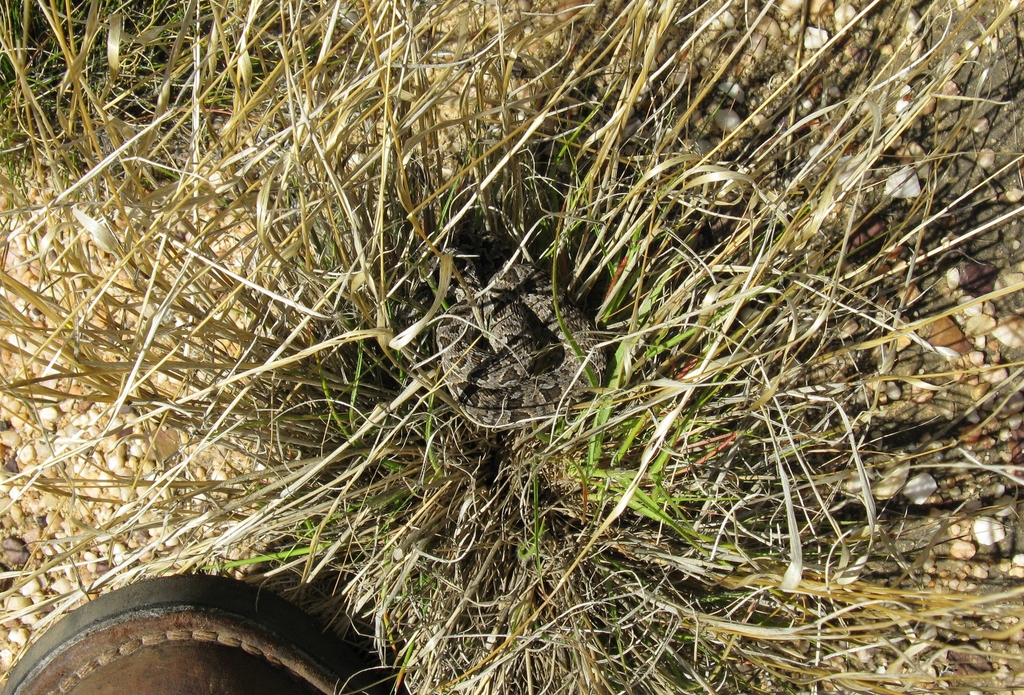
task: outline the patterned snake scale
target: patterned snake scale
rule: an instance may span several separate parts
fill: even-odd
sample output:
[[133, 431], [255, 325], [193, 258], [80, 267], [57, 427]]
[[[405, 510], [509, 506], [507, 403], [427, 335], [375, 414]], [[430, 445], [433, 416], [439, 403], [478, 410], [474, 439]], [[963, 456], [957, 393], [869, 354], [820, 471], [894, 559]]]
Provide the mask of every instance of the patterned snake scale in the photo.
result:
[[[498, 272], [483, 289], [476, 267], [470, 261], [462, 274], [468, 288], [472, 291], [483, 322], [483, 331], [461, 286], [454, 282], [456, 303], [439, 320], [435, 330], [436, 345], [449, 390], [473, 421], [485, 427], [505, 429], [528, 426], [532, 421], [552, 415], [583, 396], [590, 383], [581, 361], [561, 328], [554, 309], [552, 279], [543, 271], [527, 264], [513, 264]], [[601, 379], [606, 365], [606, 357], [600, 348], [593, 324], [559, 292], [559, 310], [564, 324], [587, 360], [588, 367]]]

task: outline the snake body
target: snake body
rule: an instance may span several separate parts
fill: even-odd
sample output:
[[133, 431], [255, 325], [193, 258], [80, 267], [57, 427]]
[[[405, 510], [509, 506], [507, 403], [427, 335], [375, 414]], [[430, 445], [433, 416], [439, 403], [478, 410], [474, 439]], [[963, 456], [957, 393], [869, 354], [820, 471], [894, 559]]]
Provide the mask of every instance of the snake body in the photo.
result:
[[550, 275], [540, 269], [524, 263], [511, 264], [501, 269], [484, 284], [481, 280], [478, 266], [468, 261], [462, 274], [471, 298], [461, 286], [455, 288], [455, 301], [447, 313], [439, 319], [435, 332], [436, 346], [449, 390], [470, 418], [480, 425], [493, 428], [527, 427], [531, 422], [551, 415], [580, 398], [591, 384], [583, 363], [598, 380], [602, 377], [606, 364], [593, 324], [559, 292], [557, 315], [555, 308], [555, 293]]

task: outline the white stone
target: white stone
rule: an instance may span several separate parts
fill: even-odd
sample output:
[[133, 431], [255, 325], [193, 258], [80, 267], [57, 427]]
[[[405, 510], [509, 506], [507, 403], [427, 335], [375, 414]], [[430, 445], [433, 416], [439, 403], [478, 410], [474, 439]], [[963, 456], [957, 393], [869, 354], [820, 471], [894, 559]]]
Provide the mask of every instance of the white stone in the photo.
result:
[[970, 560], [976, 554], [977, 550], [972, 542], [963, 540], [955, 540], [951, 543], [950, 554], [952, 558], [963, 560]]
[[120, 474], [124, 472], [125, 468], [125, 464], [124, 455], [122, 447], [117, 447], [115, 450], [107, 454], [105, 458], [108, 469], [113, 473]]
[[946, 283], [950, 290], [954, 290], [960, 287], [960, 270], [956, 267], [950, 267], [945, 274]]
[[748, 51], [756, 60], [760, 60], [766, 54], [768, 43], [768, 39], [762, 34], [756, 31], [751, 33], [749, 40], [749, 46]]
[[905, 29], [910, 34], [916, 33], [921, 25], [921, 19], [919, 14], [912, 9], [908, 13], [905, 22]]
[[32, 605], [32, 601], [28, 597], [19, 595], [10, 595], [6, 600], [4, 605], [6, 612], [13, 613], [28, 608]]
[[1015, 315], [1011, 315], [999, 321], [995, 327], [991, 332], [991, 336], [1008, 348], [1016, 348], [1024, 346], [1024, 319]]
[[995, 154], [993, 150], [988, 148], [984, 148], [978, 152], [977, 161], [978, 166], [985, 170], [991, 169], [995, 163]]
[[59, 409], [53, 406], [49, 406], [41, 409], [39, 412], [39, 418], [43, 425], [50, 425], [57, 421], [61, 417], [61, 413]]
[[[966, 317], [979, 315], [984, 313], [983, 304], [979, 303], [973, 303], [966, 306], [961, 310]], [[968, 295], [964, 295], [961, 299], [961, 301], [970, 301], [973, 299]]]
[[803, 39], [804, 48], [808, 50], [818, 50], [828, 42], [829, 36], [827, 31], [816, 27], [810, 26], [806, 28]]
[[24, 466], [30, 464], [36, 460], [36, 450], [33, 443], [27, 443], [19, 451], [17, 457], [18, 462]]
[[742, 103], [745, 98], [745, 93], [742, 87], [734, 82], [725, 81], [719, 84], [718, 89], [729, 98], [733, 99], [736, 103]]
[[782, 34], [781, 27], [775, 19], [769, 16], [766, 16], [755, 26], [756, 31], [769, 38], [775, 40], [781, 39]]
[[1017, 414], [1024, 411], [1024, 395], [1019, 391], [1015, 391], [1010, 394], [1002, 411], [1009, 414]]
[[933, 476], [926, 472], [919, 474], [908, 480], [903, 490], [903, 494], [912, 504], [923, 505], [934, 492], [938, 486]]
[[885, 186], [885, 194], [895, 198], [900, 199], [917, 197], [921, 192], [920, 182], [917, 174], [914, 168], [910, 166], [906, 166], [901, 168], [887, 178]]
[[995, 290], [1001, 290], [1010, 287], [1018, 286], [1024, 283], [1024, 273], [1012, 270], [1005, 270], [998, 275], [993, 285]]
[[885, 390], [887, 398], [891, 401], [896, 401], [900, 399], [902, 395], [902, 391], [898, 384], [890, 381], [886, 383]]
[[717, 111], [714, 116], [714, 121], [718, 128], [725, 133], [732, 132], [741, 126], [742, 120], [736, 112], [730, 109], [724, 108]]
[[836, 8], [835, 11], [834, 16], [837, 27], [841, 28], [846, 26], [852, 22], [857, 13], [857, 9], [850, 3], [843, 3]]
[[965, 323], [964, 330], [965, 334], [972, 337], [976, 336], [987, 335], [995, 328], [996, 322], [994, 318], [983, 313], [975, 315], [969, 317]]
[[27, 644], [29, 635], [27, 629], [23, 628], [16, 628], [9, 631], [8, 636], [8, 640], [12, 643], [17, 645], [23, 647]]
[[0, 443], [2, 443], [10, 449], [17, 449], [21, 446], [22, 440], [21, 436], [16, 430], [7, 430], [0, 432]]
[[37, 593], [42, 589], [37, 578], [33, 577], [27, 581], [19, 588], [19, 592], [24, 596], [30, 596], [33, 594]]
[[989, 517], [979, 517], [974, 520], [973, 529], [973, 533], [979, 544], [987, 546], [993, 545], [1003, 540], [1006, 536], [1006, 532], [1002, 523]]
[[1007, 369], [1003, 367], [990, 370], [984, 372], [980, 375], [982, 380], [992, 385], [999, 385], [1005, 382], [1009, 378], [1009, 373]]
[[883, 474], [881, 478], [872, 484], [872, 495], [877, 499], [883, 500], [891, 498], [900, 491], [906, 481], [910, 468], [909, 462], [901, 462], [889, 467]]
[[789, 18], [794, 16], [802, 10], [803, 0], [781, 0], [778, 6], [781, 13], [784, 18]]
[[59, 595], [69, 594], [73, 590], [73, 586], [67, 578], [61, 577], [52, 582], [50, 589]]

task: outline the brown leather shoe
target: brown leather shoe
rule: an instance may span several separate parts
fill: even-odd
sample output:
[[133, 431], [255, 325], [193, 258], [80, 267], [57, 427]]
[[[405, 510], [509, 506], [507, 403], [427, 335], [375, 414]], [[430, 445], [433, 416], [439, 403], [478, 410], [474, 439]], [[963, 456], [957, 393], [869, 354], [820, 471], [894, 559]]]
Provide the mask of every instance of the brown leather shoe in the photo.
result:
[[297, 695], [315, 693], [361, 693], [379, 695], [391, 692], [381, 671], [366, 670], [350, 650], [315, 624], [307, 614], [273, 594], [230, 579], [199, 575], [148, 580], [111, 592], [69, 613], [28, 649], [11, 673], [2, 695], [39, 695], [59, 692], [74, 695], [128, 694], [133, 695], [253, 694]]

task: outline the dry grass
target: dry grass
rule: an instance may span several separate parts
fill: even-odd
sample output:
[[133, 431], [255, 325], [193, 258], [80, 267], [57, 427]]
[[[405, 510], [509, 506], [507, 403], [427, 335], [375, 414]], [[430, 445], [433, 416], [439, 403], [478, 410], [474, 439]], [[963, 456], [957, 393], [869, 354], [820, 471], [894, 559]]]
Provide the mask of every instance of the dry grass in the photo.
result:
[[[918, 5], [923, 27], [908, 39], [905, 3], [865, 2], [852, 28], [810, 15], [788, 19], [827, 27], [832, 41], [786, 58], [774, 37], [764, 58], [750, 59], [751, 35], [762, 11], [719, 2], [512, 7], [454, 2], [403, 5], [384, 1], [362, 5], [158, 5], [148, 10], [97, 1], [65, 17], [63, 7], [30, 3], [0, 11], [6, 164], [5, 271], [0, 275], [5, 414], [45, 440], [43, 454], [5, 474], [0, 513], [28, 503], [46, 516], [43, 537], [24, 570], [0, 573], [0, 597], [14, 596], [34, 578], [73, 576], [73, 586], [6, 613], [7, 622], [32, 613], [43, 628], [84, 596], [166, 572], [233, 571], [280, 588], [342, 629], [372, 631], [372, 648], [397, 668], [411, 692], [751, 692], [842, 689], [880, 693], [1004, 687], [1016, 660], [981, 674], [949, 667], [1015, 635], [1024, 609], [1018, 588], [990, 594], [938, 593], [922, 569], [939, 532], [936, 522], [923, 545], [901, 546], [901, 509], [878, 508], [875, 431], [888, 383], [931, 388], [963, 367], [910, 377], [893, 372], [898, 346], [942, 356], [920, 333], [957, 307], [912, 317], [919, 290], [935, 281], [940, 256], [988, 230], [990, 222], [934, 232], [999, 177], [956, 189], [948, 177], [970, 148], [970, 125], [992, 107], [984, 93], [951, 95], [943, 89], [976, 58], [951, 52], [969, 34], [987, 59], [1017, 16], [1014, 5], [986, 24], [941, 2]], [[444, 389], [425, 316], [436, 289], [436, 259], [459, 230], [482, 228], [507, 234], [532, 261], [550, 268], [606, 334], [611, 367], [592, 402], [520, 434], [495, 434], [466, 424]], [[718, 87], [724, 79], [745, 84], [742, 125], [723, 136], [714, 115], [732, 104]], [[884, 188], [906, 159], [920, 167], [923, 195], [895, 201]], [[884, 464], [916, 463], [948, 438], [888, 452]], [[81, 404], [97, 415], [89, 427], [63, 427]], [[1012, 486], [1016, 469], [978, 463]], [[1006, 203], [995, 219], [1012, 220], [1022, 208]], [[881, 232], [862, 223], [874, 215], [890, 220]], [[892, 52], [855, 53], [865, 40]], [[899, 149], [911, 140], [928, 144], [923, 154]]]

